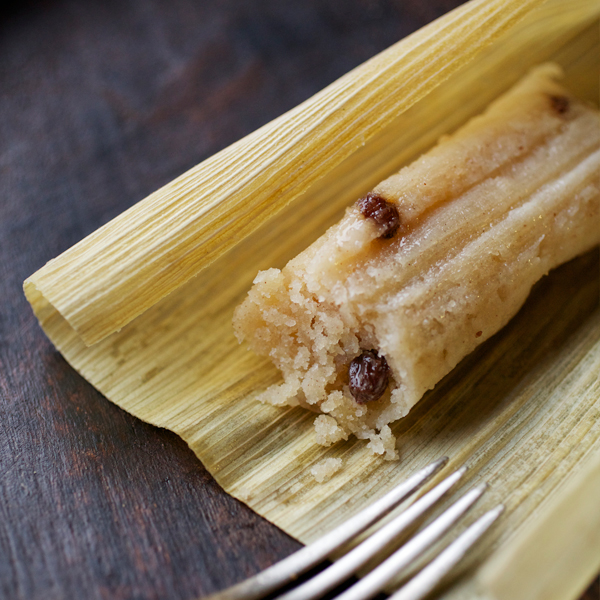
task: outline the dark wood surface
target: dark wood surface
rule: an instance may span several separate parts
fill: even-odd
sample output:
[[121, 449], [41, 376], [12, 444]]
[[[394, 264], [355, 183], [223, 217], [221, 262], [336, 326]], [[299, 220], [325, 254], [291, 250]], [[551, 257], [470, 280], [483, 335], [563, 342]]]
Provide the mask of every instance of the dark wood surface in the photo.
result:
[[[206, 0], [50, 0], [11, 3], [0, 15], [0, 598], [153, 598], [186, 599], [211, 593], [254, 573], [298, 548], [298, 543], [222, 492], [185, 444], [173, 434], [142, 423], [108, 402], [68, 366], [41, 332], [22, 294], [22, 281], [49, 260], [175, 176], [302, 101], [339, 76], [397, 40], [460, 3], [456, 0], [405, 1], [353, 0]], [[598, 580], [587, 593], [584, 600], [600, 600]]]

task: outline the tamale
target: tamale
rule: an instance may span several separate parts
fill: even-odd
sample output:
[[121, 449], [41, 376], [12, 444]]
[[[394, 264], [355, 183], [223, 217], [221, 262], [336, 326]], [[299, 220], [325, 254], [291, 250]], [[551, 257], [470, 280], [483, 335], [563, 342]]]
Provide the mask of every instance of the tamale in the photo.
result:
[[398, 456], [389, 424], [406, 415], [415, 403], [477, 346], [503, 327], [522, 305], [535, 282], [553, 268], [585, 252], [600, 242], [600, 181], [600, 123], [597, 111], [577, 100], [555, 81], [561, 70], [550, 63], [536, 69], [474, 119], [409, 166], [388, 178], [348, 209], [341, 221], [281, 270], [272, 269], [259, 273], [247, 298], [235, 313], [234, 322], [239, 340], [247, 340], [255, 352], [270, 357], [283, 374], [285, 382], [271, 387], [259, 397], [275, 405], [303, 405], [325, 413], [315, 419], [316, 440], [326, 446], [352, 435], [369, 440], [370, 449], [391, 459]]

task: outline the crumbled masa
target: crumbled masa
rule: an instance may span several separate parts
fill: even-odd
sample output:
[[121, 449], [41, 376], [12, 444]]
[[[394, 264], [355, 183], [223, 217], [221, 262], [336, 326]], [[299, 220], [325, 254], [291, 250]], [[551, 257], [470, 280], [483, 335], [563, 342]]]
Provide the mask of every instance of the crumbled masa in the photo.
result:
[[342, 460], [339, 458], [326, 458], [313, 465], [310, 471], [317, 483], [323, 483], [331, 478], [342, 466]]

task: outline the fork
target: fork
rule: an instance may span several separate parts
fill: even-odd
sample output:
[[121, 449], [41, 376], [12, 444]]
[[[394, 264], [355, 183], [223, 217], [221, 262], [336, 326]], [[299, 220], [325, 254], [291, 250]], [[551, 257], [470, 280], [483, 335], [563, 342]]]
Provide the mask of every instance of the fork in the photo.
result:
[[[210, 596], [207, 600], [259, 600], [296, 581], [299, 576], [315, 567], [369, 528], [416, 492], [447, 464], [448, 458], [442, 457], [419, 471], [353, 517], [316, 541], [245, 581]], [[319, 598], [337, 587], [398, 538], [413, 530], [426, 513], [462, 478], [468, 467], [461, 467], [330, 566], [296, 588], [277, 596], [277, 600], [310, 600]], [[367, 600], [374, 597], [393, 579], [408, 572], [418, 558], [451, 528], [475, 503], [485, 491], [487, 484], [481, 484], [468, 491], [437, 518], [354, 585], [337, 596], [335, 600]], [[421, 570], [391, 596], [391, 600], [420, 600], [428, 595], [451, 571], [504, 510], [504, 505], [498, 505], [477, 520]]]

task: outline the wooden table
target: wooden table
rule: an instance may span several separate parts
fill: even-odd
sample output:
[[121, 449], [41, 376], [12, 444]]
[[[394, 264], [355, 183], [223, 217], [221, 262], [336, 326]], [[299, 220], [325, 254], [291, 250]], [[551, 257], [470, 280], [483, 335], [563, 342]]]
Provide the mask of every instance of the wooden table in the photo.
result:
[[[111, 404], [70, 368], [41, 332], [21, 292], [22, 281], [46, 262], [175, 176], [295, 105], [374, 54], [460, 3], [456, 0], [388, 2], [376, 0], [255, 0], [243, 3], [236, 0], [134, 0], [124, 1], [31, 0], [13, 3], [0, 17], [0, 390], [3, 398], [0, 407], [0, 598], [192, 598], [213, 592], [252, 574], [300, 547], [298, 543], [222, 492], [185, 444], [175, 435], [142, 423]], [[597, 580], [584, 597], [599, 600], [600, 588]]]

